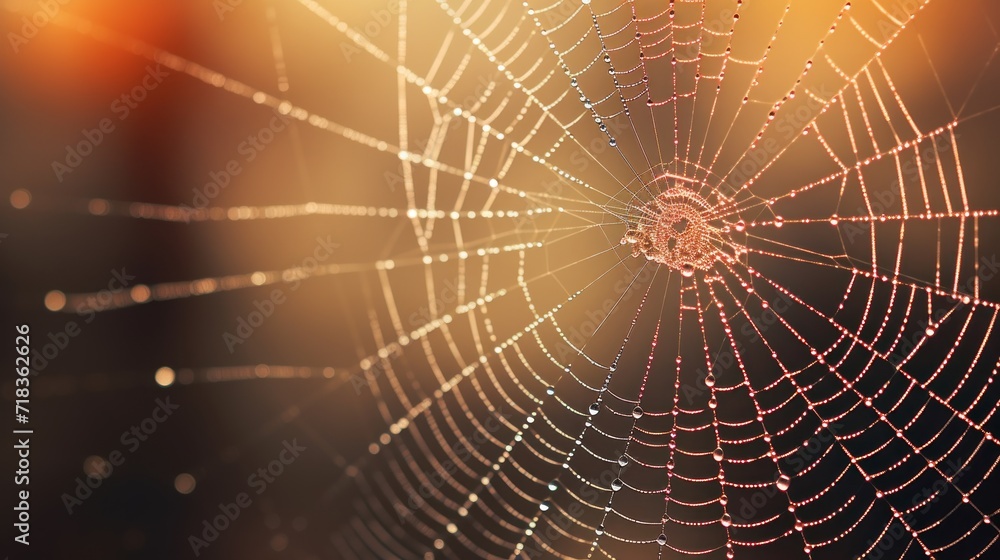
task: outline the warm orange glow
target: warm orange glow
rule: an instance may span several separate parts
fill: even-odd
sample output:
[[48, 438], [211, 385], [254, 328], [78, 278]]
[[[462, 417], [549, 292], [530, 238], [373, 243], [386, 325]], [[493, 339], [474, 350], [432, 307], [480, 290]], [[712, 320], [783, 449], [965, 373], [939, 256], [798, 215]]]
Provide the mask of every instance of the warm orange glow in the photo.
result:
[[25, 209], [31, 202], [31, 197], [30, 192], [24, 189], [17, 189], [10, 194], [10, 204], [16, 209]]
[[60, 311], [66, 306], [66, 297], [64, 293], [58, 290], [54, 290], [47, 293], [44, 300], [45, 307], [51, 311]]

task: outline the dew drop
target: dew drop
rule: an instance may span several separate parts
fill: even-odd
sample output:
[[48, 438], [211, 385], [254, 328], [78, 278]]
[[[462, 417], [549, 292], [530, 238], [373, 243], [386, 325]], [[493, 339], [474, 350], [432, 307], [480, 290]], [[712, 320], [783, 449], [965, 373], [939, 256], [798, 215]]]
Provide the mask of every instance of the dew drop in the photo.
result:
[[777, 488], [783, 492], [788, 490], [791, 483], [791, 479], [786, 475], [782, 474], [778, 479], [776, 483]]

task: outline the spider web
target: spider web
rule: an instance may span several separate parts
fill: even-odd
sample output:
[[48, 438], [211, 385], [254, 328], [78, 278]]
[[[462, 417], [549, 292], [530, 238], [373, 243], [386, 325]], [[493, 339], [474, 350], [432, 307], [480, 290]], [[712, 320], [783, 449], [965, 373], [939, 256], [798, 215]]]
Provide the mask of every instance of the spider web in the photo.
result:
[[[102, 310], [324, 276], [349, 277], [366, 305], [370, 327], [359, 336], [359, 360], [334, 364], [337, 390], [362, 392], [383, 425], [363, 450], [344, 454], [338, 481], [324, 496], [326, 503], [352, 505], [330, 542], [342, 558], [734, 558], [783, 554], [807, 558], [988, 558], [998, 537], [988, 481], [1000, 458], [993, 432], [999, 347], [994, 328], [1000, 308], [987, 294], [982, 263], [995, 210], [979, 204], [964, 175], [960, 137], [963, 124], [978, 117], [943, 93], [929, 55], [921, 58], [925, 85], [948, 116], [927, 124], [896, 82], [903, 66], [892, 50], [929, 2], [913, 2], [908, 15], [889, 2], [612, 1], [399, 3], [393, 40], [377, 40], [321, 2], [299, 0], [298, 5], [395, 81], [396, 135], [381, 135], [294, 104], [277, 42], [278, 95], [90, 23], [63, 16], [61, 23], [384, 156], [387, 179], [402, 187], [397, 207], [333, 203], [202, 209], [94, 199], [85, 206], [90, 213], [172, 221], [288, 219], [315, 214], [399, 222], [403, 232], [383, 257], [367, 262], [322, 265], [309, 273], [293, 268], [154, 285], [118, 297]], [[657, 196], [679, 192], [700, 203], [712, 257], [696, 270], [659, 264], [628, 247], [625, 232], [658, 219]], [[246, 368], [213, 368], [214, 379], [245, 376]], [[418, 15], [433, 26], [417, 29], [409, 19]], [[288, 376], [311, 374], [311, 368], [287, 368]], [[70, 294], [66, 310], [90, 294]]]

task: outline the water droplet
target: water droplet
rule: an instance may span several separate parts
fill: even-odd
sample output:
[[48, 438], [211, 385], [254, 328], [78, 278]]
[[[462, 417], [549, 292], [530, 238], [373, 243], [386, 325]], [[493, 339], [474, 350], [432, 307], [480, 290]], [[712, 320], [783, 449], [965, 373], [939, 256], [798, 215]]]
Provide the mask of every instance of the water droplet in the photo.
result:
[[612, 481], [611, 486], [612, 491], [616, 492], [622, 489], [623, 485], [623, 483], [620, 479], [616, 479]]
[[549, 510], [551, 507], [551, 503], [547, 500], [540, 503], [539, 509], [544, 512]]
[[643, 411], [641, 407], [640, 406], [636, 406], [632, 411], [632, 415], [635, 419], [639, 419], [643, 415]]
[[790, 488], [791, 480], [787, 475], [782, 474], [778, 479], [776, 484], [778, 489], [782, 491], [786, 491]]
[[629, 458], [625, 455], [621, 455], [618, 459], [617, 463], [618, 462], [619, 466], [624, 467], [629, 463]]
[[695, 268], [691, 263], [687, 263], [681, 266], [681, 273], [684, 277], [691, 278], [695, 273]]
[[714, 387], [716, 382], [714, 375], [710, 374], [708, 374], [705, 379], [705, 385], [708, 387]]
[[589, 408], [589, 414], [593, 416], [595, 416], [599, 413], [600, 409], [600, 407], [599, 403], [593, 403]]
[[552, 492], [555, 492], [558, 488], [558, 482], [554, 480], [548, 484], [548, 490]]
[[602, 535], [604, 532], [604, 527], [603, 525], [599, 525], [595, 530], [595, 533], [598, 535]]
[[661, 547], [667, 543], [667, 539], [666, 535], [661, 533], [657, 538], [656, 541]]
[[722, 448], [721, 447], [717, 447], [714, 451], [712, 455], [714, 460], [718, 462], [722, 461], [724, 457], [724, 452]]
[[738, 232], [743, 232], [746, 228], [746, 224], [742, 219], [737, 222], [735, 226], [735, 230]]
[[720, 521], [723, 527], [730, 527], [732, 524], [732, 517], [727, 513], [722, 516], [722, 517]]

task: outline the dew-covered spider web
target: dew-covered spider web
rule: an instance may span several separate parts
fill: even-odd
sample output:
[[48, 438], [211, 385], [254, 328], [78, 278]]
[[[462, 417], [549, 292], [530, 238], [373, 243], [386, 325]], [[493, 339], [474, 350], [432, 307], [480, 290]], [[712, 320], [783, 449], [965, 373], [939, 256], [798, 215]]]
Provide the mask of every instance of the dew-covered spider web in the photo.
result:
[[[347, 394], [368, 414], [354, 427], [367, 441], [340, 447], [320, 494], [329, 511], [329, 555], [339, 558], [810, 558], [993, 558], [998, 534], [992, 473], [1000, 460], [996, 437], [999, 290], [993, 285], [998, 213], [994, 187], [971, 181], [964, 132], [987, 118], [992, 55], [924, 47], [919, 25], [936, 9], [964, 9], [942, 1], [653, 0], [399, 1], [383, 33], [339, 13], [337, 2], [302, 0], [281, 7], [274, 21], [276, 83], [247, 83], [101, 26], [63, 16], [62, 24], [198, 80], [232, 103], [257, 104], [377, 160], [368, 184], [336, 185], [327, 197], [303, 204], [198, 208], [98, 199], [67, 205], [90, 214], [172, 222], [290, 220], [321, 216], [391, 231], [362, 259], [139, 286], [102, 307], [106, 310], [294, 282], [328, 282], [360, 305], [349, 323], [358, 358], [331, 355], [328, 365], [265, 366], [277, 377], [324, 377], [333, 387], [309, 406]], [[337, 36], [343, 52], [378, 77], [378, 88], [343, 75], [340, 88], [370, 90], [373, 110], [362, 118], [297, 102], [291, 50], [282, 58], [283, 11]], [[252, 377], [256, 367], [237, 364], [188, 371], [195, 381]], [[89, 294], [59, 294], [54, 308], [71, 310]], [[966, 60], [971, 68], [959, 87], [947, 79]]]

